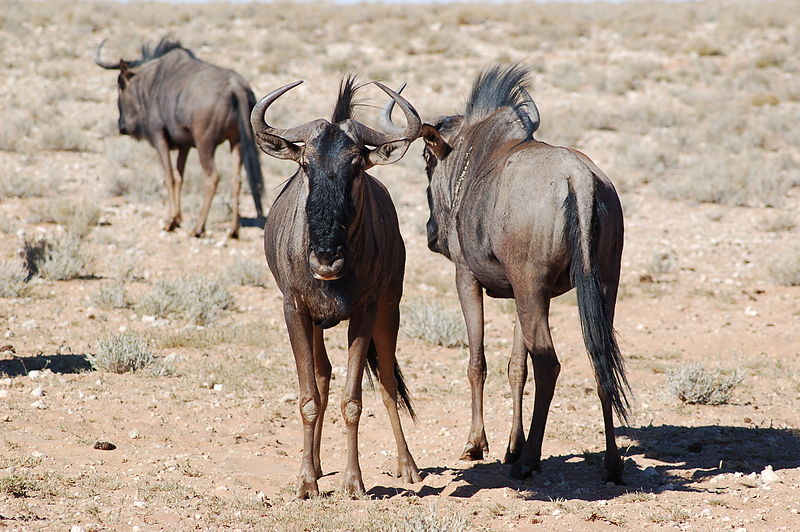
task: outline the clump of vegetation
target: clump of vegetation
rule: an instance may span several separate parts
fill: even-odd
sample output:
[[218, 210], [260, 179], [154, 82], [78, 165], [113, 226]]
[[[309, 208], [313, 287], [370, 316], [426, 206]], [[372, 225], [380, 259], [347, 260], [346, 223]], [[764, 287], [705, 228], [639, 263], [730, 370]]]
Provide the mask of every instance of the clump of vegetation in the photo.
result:
[[258, 286], [263, 287], [266, 283], [266, 278], [264, 274], [265, 266], [263, 263], [248, 259], [238, 258], [235, 262], [227, 267], [224, 272], [225, 279], [231, 284], [246, 286]]
[[7, 298], [19, 297], [26, 295], [29, 290], [29, 286], [26, 282], [28, 275], [24, 268], [20, 264], [7, 261], [0, 261], [0, 297]]
[[12, 171], [4, 173], [0, 177], [0, 196], [10, 198], [28, 198], [45, 196], [49, 192], [57, 192], [52, 180], [47, 180], [35, 178], [28, 172], [20, 172]]
[[703, 364], [699, 363], [678, 370], [672, 371], [668, 374], [668, 388], [671, 393], [684, 403], [694, 404], [715, 405], [727, 404], [736, 386], [742, 382], [743, 376], [739, 370], [727, 371], [716, 369], [707, 369]]
[[466, 329], [461, 315], [446, 309], [434, 303], [412, 303], [405, 308], [403, 330], [409, 337], [421, 339], [433, 344], [448, 347], [466, 346]]
[[112, 283], [102, 286], [91, 298], [93, 304], [104, 309], [118, 309], [131, 307], [132, 303], [127, 295], [127, 287], [133, 276], [133, 266], [129, 265], [122, 265], [119, 275], [114, 279]]
[[62, 225], [67, 232], [81, 238], [89, 234], [99, 221], [101, 210], [93, 201], [85, 198], [76, 199], [72, 198], [52, 198], [34, 203], [30, 206], [30, 221], [34, 223], [54, 223]]
[[385, 528], [381, 526], [380, 529], [390, 532], [415, 532], [419, 531], [432, 532], [457, 532], [474, 529], [472, 524], [468, 518], [461, 514], [453, 512], [438, 512], [435, 506], [431, 505], [427, 511], [422, 512], [410, 511], [406, 511], [403, 519], [399, 519], [392, 523], [390, 527]]
[[159, 280], [151, 292], [140, 301], [138, 308], [140, 313], [160, 317], [177, 316], [188, 320], [195, 324], [204, 325], [211, 322], [220, 315], [222, 311], [233, 307], [233, 298], [222, 283], [218, 281], [186, 276], [175, 280]]
[[800, 286], [800, 248], [787, 249], [788, 250], [777, 257], [775, 261], [770, 264], [768, 268], [769, 273], [773, 280], [780, 285], [787, 286]]
[[779, 213], [773, 216], [761, 218], [758, 223], [758, 228], [763, 231], [773, 232], [793, 231], [797, 226], [797, 221], [791, 214], [785, 213]]
[[106, 371], [119, 374], [131, 372], [137, 372], [151, 365], [155, 360], [147, 340], [141, 336], [133, 333], [124, 333], [117, 335], [112, 334], [98, 340], [98, 353], [94, 355], [87, 355], [87, 359], [94, 370], [101, 371]]
[[24, 142], [30, 133], [33, 123], [32, 117], [23, 110], [15, 109], [10, 110], [4, 109], [4, 118], [0, 123], [0, 150], [12, 152], [21, 151], [24, 145]]
[[35, 490], [35, 485], [33, 481], [26, 476], [15, 474], [1, 478], [0, 479], [0, 493], [19, 498], [20, 497], [27, 497], [31, 492]]
[[87, 275], [91, 261], [83, 252], [80, 238], [70, 234], [57, 237], [44, 237], [36, 239], [26, 239], [21, 252], [28, 279], [37, 275], [48, 280], [68, 280]]
[[47, 150], [81, 152], [88, 151], [88, 142], [86, 136], [79, 130], [64, 126], [60, 124], [55, 124], [44, 127], [41, 132], [41, 148]]

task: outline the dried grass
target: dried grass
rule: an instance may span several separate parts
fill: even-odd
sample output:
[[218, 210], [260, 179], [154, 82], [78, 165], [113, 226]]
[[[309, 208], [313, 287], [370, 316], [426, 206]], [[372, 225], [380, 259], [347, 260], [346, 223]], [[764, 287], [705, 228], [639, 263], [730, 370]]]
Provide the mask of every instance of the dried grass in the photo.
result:
[[742, 382], [744, 376], [739, 370], [727, 371], [716, 369], [708, 369], [702, 364], [693, 364], [693, 365], [669, 372], [667, 385], [670, 392], [682, 402], [692, 404], [715, 405], [728, 404], [735, 387]]

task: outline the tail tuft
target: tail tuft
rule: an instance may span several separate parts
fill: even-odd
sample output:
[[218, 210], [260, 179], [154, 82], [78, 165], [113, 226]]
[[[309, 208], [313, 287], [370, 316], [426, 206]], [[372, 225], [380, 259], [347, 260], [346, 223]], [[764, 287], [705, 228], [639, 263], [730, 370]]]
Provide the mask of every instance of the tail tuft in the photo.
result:
[[[400, 407], [407, 412], [412, 419], [416, 421], [416, 414], [413, 407], [408, 389], [398, 363], [395, 360], [394, 373], [396, 381]], [[374, 342], [371, 340], [367, 355], [368, 367], [370, 371], [368, 375], [372, 374], [377, 378], [379, 377], [378, 360], [378, 354]]]

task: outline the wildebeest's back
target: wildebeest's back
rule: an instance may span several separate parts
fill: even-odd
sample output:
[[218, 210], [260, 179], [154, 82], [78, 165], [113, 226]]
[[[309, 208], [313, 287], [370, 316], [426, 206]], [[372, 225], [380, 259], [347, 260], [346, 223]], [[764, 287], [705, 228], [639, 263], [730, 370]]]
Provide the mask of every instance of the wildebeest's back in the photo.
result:
[[218, 144], [228, 139], [239, 140], [239, 127], [237, 113], [232, 112], [235, 105], [235, 94], [239, 91], [253, 103], [254, 97], [245, 80], [235, 72], [199, 60], [183, 49], [174, 49], [158, 59], [144, 65], [140, 74], [151, 85], [148, 91], [152, 98], [148, 120], [148, 127], [151, 131], [162, 129], [167, 132], [171, 147], [186, 146], [194, 148], [202, 135], [212, 133], [217, 136], [205, 140]]
[[[535, 141], [511, 142], [498, 147], [493, 156], [485, 161], [481, 168], [476, 168], [474, 178], [465, 187], [458, 214], [459, 243], [462, 249], [464, 259], [477, 279], [485, 286], [490, 295], [511, 298], [513, 278], [526, 278], [532, 273], [554, 283], [568, 272], [570, 258], [564, 208], [570, 181], [577, 187], [605, 187], [611, 184], [603, 174], [597, 176], [587, 162], [570, 150]], [[517, 271], [522, 263], [526, 271]], [[604, 200], [611, 199], [602, 194]], [[509, 265], [517, 269], [512, 272]]]
[[282, 293], [293, 294], [301, 299], [298, 303], [306, 306], [315, 321], [331, 323], [349, 319], [352, 312], [371, 302], [368, 298], [376, 295], [400, 299], [404, 272], [405, 250], [400, 232], [396, 211], [387, 190], [380, 182], [368, 175], [364, 175], [363, 203], [350, 229], [348, 240], [348, 273], [334, 282], [314, 279], [308, 262], [309, 248], [305, 208], [308, 186], [302, 174], [298, 172], [289, 182], [273, 204], [266, 221], [264, 237], [264, 244], [268, 265]]

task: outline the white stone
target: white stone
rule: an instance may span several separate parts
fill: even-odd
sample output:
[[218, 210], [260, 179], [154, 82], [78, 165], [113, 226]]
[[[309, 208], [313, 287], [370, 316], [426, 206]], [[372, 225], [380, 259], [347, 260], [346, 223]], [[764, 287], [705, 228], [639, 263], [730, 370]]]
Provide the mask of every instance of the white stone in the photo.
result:
[[139, 439], [140, 435], [138, 429], [134, 429], [130, 431], [128, 435], [130, 439]]
[[28, 372], [27, 376], [31, 379], [36, 379], [40, 377], [41, 373], [39, 370], [33, 370], [29, 372]]
[[47, 409], [48, 407], [44, 400], [40, 399], [40, 400], [33, 402], [30, 406], [37, 409]]
[[86, 529], [83, 527], [79, 525], [73, 525], [70, 530], [70, 532], [86, 532]]
[[654, 467], [650, 466], [647, 466], [642, 472], [643, 475], [647, 478], [652, 478], [658, 476], [658, 472]]
[[219, 383], [215, 383], [213, 386], [213, 390], [217, 391], [221, 391], [223, 388], [223, 384]]
[[773, 471], [773, 467], [771, 465], [767, 465], [761, 473], [761, 477], [762, 481], [766, 483], [777, 482], [781, 482], [781, 478]]
[[144, 508], [148, 505], [145, 502], [141, 501], [134, 501], [133, 504], [134, 507], [139, 508]]
[[27, 330], [32, 330], [36, 329], [37, 325], [37, 324], [36, 320], [31, 319], [26, 321], [21, 324], [21, 327]]
[[30, 393], [30, 395], [37, 397], [43, 397], [45, 394], [43, 386], [41, 386], [34, 388]]
[[0, 399], [8, 397], [9, 393], [10, 392], [6, 389], [0, 389]]

